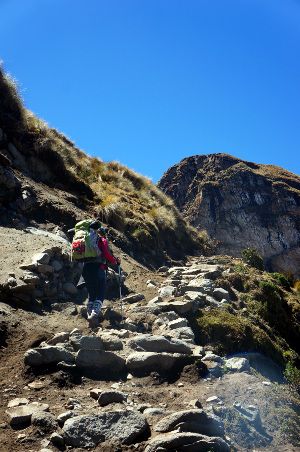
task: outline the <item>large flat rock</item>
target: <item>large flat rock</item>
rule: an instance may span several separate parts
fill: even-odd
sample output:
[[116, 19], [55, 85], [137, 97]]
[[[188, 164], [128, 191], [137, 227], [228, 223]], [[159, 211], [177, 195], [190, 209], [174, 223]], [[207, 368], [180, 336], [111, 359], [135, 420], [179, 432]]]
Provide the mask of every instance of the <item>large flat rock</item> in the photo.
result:
[[147, 435], [148, 430], [148, 426], [147, 422], [141, 413], [133, 411], [111, 411], [102, 413], [95, 415], [88, 415], [78, 416], [68, 419], [63, 426], [63, 434], [66, 445], [76, 447], [96, 447], [98, 444], [108, 440], [116, 440], [123, 444], [132, 444]]
[[142, 334], [144, 335], [139, 335], [129, 340], [128, 344], [132, 349], [139, 350], [139, 349], [150, 352], [160, 352], [175, 353], [192, 354], [192, 349], [189, 345], [182, 341], [174, 338], [170, 339], [164, 336], [158, 336], [147, 334]]
[[230, 448], [226, 442], [222, 438], [216, 437], [211, 437], [195, 433], [191, 433], [171, 432], [171, 433], [159, 435], [155, 437], [150, 441], [145, 449], [145, 452], [169, 451], [202, 452], [230, 452]]

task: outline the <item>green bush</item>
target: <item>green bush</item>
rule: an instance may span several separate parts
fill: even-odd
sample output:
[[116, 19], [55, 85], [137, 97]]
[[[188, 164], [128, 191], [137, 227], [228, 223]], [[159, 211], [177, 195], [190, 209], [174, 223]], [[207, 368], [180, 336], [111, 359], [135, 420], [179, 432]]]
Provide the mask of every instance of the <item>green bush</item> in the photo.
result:
[[289, 361], [286, 366], [284, 373], [284, 375], [290, 385], [298, 391], [300, 390], [300, 369], [299, 369], [294, 365], [292, 361]]
[[291, 288], [292, 282], [291, 280], [284, 275], [280, 273], [275, 272], [271, 274], [272, 277], [277, 283], [278, 284], [285, 289], [288, 290]]
[[247, 248], [242, 251], [242, 258], [244, 262], [253, 267], [258, 269], [259, 270], [264, 270], [263, 260], [261, 256], [258, 253], [256, 249], [251, 248]]

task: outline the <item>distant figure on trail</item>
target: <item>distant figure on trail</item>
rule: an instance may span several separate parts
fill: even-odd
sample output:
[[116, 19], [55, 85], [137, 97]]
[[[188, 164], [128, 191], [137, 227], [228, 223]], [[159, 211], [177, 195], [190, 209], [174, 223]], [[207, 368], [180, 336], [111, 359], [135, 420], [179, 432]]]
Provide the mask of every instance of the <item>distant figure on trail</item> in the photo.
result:
[[108, 241], [106, 237], [106, 230], [98, 220], [85, 220], [75, 224], [75, 234], [72, 243], [72, 259], [83, 263], [83, 268], [82, 275], [88, 292], [87, 319], [94, 322], [98, 320], [105, 296], [106, 288], [106, 274], [108, 267], [108, 263], [112, 265], [120, 265], [120, 259], [113, 256], [109, 248]]

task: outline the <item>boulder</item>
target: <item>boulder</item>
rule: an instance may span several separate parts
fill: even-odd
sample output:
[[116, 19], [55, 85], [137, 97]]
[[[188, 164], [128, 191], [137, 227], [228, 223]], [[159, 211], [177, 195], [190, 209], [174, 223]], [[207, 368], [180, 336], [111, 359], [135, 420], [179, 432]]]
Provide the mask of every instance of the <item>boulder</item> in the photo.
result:
[[232, 371], [237, 372], [249, 372], [250, 370], [250, 365], [248, 359], [244, 358], [236, 357], [232, 357], [234, 358], [227, 359], [224, 364], [226, 368]]
[[142, 350], [150, 352], [159, 352], [176, 353], [191, 354], [192, 352], [191, 347], [182, 341], [177, 339], [168, 338], [164, 336], [156, 336], [149, 334], [141, 334], [143, 335], [136, 336], [128, 341], [128, 345], [133, 349], [138, 350]]
[[182, 368], [189, 362], [187, 355], [178, 354], [147, 352], [136, 352], [131, 354], [127, 357], [126, 364], [128, 370], [132, 375], [139, 376], [148, 375], [152, 372], [157, 372], [163, 374], [173, 373]]
[[44, 347], [39, 347], [34, 349], [30, 349], [25, 352], [24, 357], [24, 364], [30, 366], [35, 367], [44, 365], [55, 364], [59, 362], [64, 361], [68, 363], [74, 363], [75, 359], [72, 353], [61, 346], [48, 346]]
[[215, 288], [212, 294], [215, 299], [219, 301], [223, 300], [224, 298], [227, 301], [231, 300], [230, 299], [230, 295], [228, 291], [222, 288]]
[[186, 342], [193, 344], [195, 343], [195, 337], [193, 332], [191, 328], [189, 327], [180, 327], [182, 328], [177, 328], [170, 331], [171, 335], [175, 337]]
[[195, 409], [193, 410], [186, 410], [173, 413], [167, 416], [162, 419], [155, 425], [154, 430], [158, 432], [169, 432], [177, 429], [180, 427], [181, 431], [199, 433], [210, 436], [224, 436], [224, 427], [222, 421], [216, 416], [212, 414], [208, 414], [201, 409]]
[[[78, 341], [77, 345], [80, 350], [104, 350], [104, 346], [102, 341], [100, 337], [94, 336], [81, 336]], [[74, 343], [73, 341], [73, 345], [74, 347]]]
[[30, 424], [32, 415], [37, 412], [44, 411], [48, 411], [49, 405], [37, 402], [32, 402], [32, 403], [25, 405], [9, 408], [5, 411], [7, 415], [8, 413], [10, 425], [13, 427], [17, 427], [22, 425], [26, 425]]
[[61, 450], [63, 450], [65, 445], [64, 439], [59, 433], [55, 432], [50, 436], [50, 442], [56, 447]]
[[100, 406], [105, 406], [112, 403], [121, 403], [127, 400], [127, 395], [122, 392], [118, 391], [114, 391], [112, 390], [110, 391], [104, 391], [99, 395], [98, 402]]
[[143, 439], [148, 432], [148, 425], [141, 413], [134, 411], [109, 411], [94, 415], [77, 416], [67, 420], [64, 425], [63, 430], [63, 434], [66, 445], [76, 447], [96, 447], [98, 444], [108, 440], [114, 440], [118, 441], [122, 444], [131, 444]]
[[196, 291], [201, 292], [205, 294], [210, 294], [213, 292], [214, 286], [214, 282], [211, 280], [206, 278], [198, 277], [200, 278], [196, 278], [189, 282], [187, 286], [185, 286], [184, 291]]
[[119, 374], [125, 371], [125, 360], [117, 355], [111, 352], [98, 350], [91, 350], [81, 349], [77, 354], [75, 363], [77, 367], [83, 369], [93, 369], [98, 371], [96, 372], [103, 372], [109, 374]]
[[226, 442], [222, 438], [205, 436], [205, 435], [194, 433], [189, 433], [171, 432], [171, 433], [159, 435], [150, 440], [144, 451], [146, 452], [169, 451], [201, 452], [230, 452], [230, 448]]
[[57, 416], [57, 420], [58, 424], [62, 427], [67, 419], [71, 418], [71, 417], [75, 416], [75, 415], [74, 411], [70, 410], [65, 412], [64, 412]]
[[205, 354], [205, 355], [202, 359], [202, 361], [213, 361], [221, 363], [223, 362], [223, 358], [218, 355], [215, 354], [211, 352], [209, 352]]

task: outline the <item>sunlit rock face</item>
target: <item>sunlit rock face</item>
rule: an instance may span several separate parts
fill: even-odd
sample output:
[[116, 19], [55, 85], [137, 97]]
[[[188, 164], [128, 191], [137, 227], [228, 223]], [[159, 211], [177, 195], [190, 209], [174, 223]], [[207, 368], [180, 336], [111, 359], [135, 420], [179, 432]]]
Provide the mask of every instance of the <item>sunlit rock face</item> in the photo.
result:
[[274, 271], [290, 272], [299, 278], [300, 274], [300, 177], [281, 168], [271, 165], [264, 165], [243, 161], [226, 154], [212, 154], [208, 155], [198, 155], [187, 158], [170, 168], [163, 176], [159, 183], [159, 187], [174, 200], [177, 206], [191, 223], [200, 230], [206, 230], [209, 236], [218, 242], [217, 249], [219, 253], [225, 253], [235, 256], [240, 256], [242, 250], [247, 247], [256, 248], [263, 257], [267, 268]]

